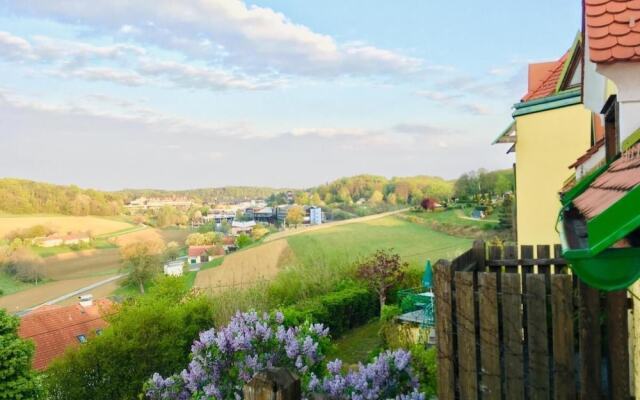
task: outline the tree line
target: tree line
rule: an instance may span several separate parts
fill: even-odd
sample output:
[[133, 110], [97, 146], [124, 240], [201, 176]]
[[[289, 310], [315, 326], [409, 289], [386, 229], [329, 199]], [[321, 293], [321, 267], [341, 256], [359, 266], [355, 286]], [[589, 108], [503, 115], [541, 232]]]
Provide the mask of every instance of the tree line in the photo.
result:
[[27, 180], [6, 178], [0, 180], [0, 212], [16, 214], [43, 213], [49, 213], [80, 216], [87, 215], [97, 215], [108, 216], [117, 215], [122, 211], [123, 201], [122, 195], [115, 193], [104, 192], [91, 189], [82, 189], [74, 185], [67, 186], [36, 182]]

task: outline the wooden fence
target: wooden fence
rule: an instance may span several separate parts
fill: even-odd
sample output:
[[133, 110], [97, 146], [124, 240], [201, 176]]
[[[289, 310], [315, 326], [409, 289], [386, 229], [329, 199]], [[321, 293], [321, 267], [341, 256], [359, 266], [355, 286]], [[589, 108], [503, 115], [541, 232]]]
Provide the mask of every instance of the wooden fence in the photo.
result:
[[436, 299], [436, 330], [438, 341], [438, 400], [513, 399], [623, 399], [630, 400], [628, 334], [627, 317], [629, 302], [625, 291], [602, 293], [586, 286], [575, 276], [570, 274], [558, 246], [535, 246], [524, 246], [486, 247], [483, 241], [477, 241], [471, 249], [453, 261], [438, 261], [434, 267], [434, 288]]

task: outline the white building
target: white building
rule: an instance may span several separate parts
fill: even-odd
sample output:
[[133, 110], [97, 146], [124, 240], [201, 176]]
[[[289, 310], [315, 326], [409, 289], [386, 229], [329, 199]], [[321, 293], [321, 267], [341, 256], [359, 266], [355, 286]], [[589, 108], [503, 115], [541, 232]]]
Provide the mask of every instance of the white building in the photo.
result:
[[318, 225], [322, 224], [322, 209], [319, 207], [311, 207], [309, 210], [309, 224], [312, 225]]
[[183, 276], [184, 262], [183, 260], [173, 260], [175, 261], [170, 261], [165, 264], [164, 267], [164, 274], [168, 276]]

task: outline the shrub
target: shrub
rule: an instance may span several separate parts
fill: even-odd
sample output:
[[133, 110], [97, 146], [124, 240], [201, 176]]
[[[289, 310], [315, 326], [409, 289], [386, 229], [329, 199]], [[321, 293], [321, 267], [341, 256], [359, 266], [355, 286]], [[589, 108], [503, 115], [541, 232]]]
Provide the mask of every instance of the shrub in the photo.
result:
[[254, 312], [236, 315], [227, 327], [202, 332], [192, 347], [191, 361], [185, 370], [166, 379], [156, 372], [146, 386], [146, 396], [152, 400], [169, 399], [200, 399], [209, 398], [220, 399], [241, 398], [243, 385], [251, 379], [256, 373], [272, 366], [286, 368], [295, 372], [300, 378], [303, 393], [308, 396], [313, 392], [325, 393], [330, 399], [370, 399], [387, 398], [408, 399], [424, 399], [424, 395], [417, 391], [418, 383], [413, 376], [410, 353], [402, 350], [384, 353], [367, 365], [360, 365], [358, 370], [342, 375], [342, 362], [338, 360], [328, 363], [325, 370], [323, 362], [328, 344], [328, 330], [321, 324], [311, 324], [307, 322], [299, 326], [287, 327], [283, 324], [284, 316], [280, 313], [270, 316], [266, 314], [260, 317]]
[[247, 235], [243, 233], [244, 234], [240, 234], [236, 240], [236, 244], [239, 248], [243, 248], [253, 243], [253, 241], [250, 236]]
[[212, 305], [206, 297], [196, 295], [188, 291], [185, 278], [166, 277], [159, 279], [147, 295], [125, 303], [118, 312], [109, 317], [110, 326], [104, 330], [100, 336], [91, 337], [87, 343], [66, 353], [48, 368], [45, 380], [49, 400], [91, 400], [135, 399], [142, 390], [144, 383], [153, 372], [169, 374], [187, 363], [189, 350], [198, 333], [212, 324]]
[[352, 285], [341, 290], [306, 300], [295, 305], [284, 309], [285, 320], [288, 325], [297, 325], [308, 320], [326, 325], [336, 338], [349, 330], [362, 325], [378, 315], [379, 305], [377, 297], [374, 293], [363, 287]]

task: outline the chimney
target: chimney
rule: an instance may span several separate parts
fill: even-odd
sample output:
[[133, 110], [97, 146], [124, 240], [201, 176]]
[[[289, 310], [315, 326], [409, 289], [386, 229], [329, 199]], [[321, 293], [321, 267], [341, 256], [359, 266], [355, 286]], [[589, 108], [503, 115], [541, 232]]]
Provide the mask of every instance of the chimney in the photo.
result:
[[607, 100], [601, 112], [603, 114], [605, 123], [605, 151], [607, 163], [611, 162], [619, 155], [620, 151], [618, 120], [619, 114], [617, 96], [612, 94]]
[[83, 308], [87, 308], [92, 306], [93, 304], [93, 295], [91, 294], [86, 294], [84, 295], [78, 296], [79, 300], [80, 300], [79, 303]]

